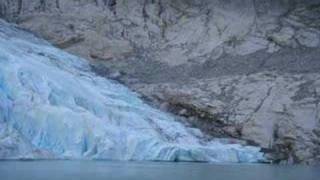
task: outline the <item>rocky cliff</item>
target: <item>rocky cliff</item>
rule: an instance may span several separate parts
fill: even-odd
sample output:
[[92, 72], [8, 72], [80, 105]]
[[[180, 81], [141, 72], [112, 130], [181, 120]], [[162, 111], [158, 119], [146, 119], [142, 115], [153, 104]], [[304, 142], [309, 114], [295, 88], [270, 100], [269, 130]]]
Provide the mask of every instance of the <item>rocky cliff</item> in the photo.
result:
[[317, 163], [320, 158], [320, 106], [320, 59], [320, 2], [316, 0], [238, 0], [234, 1], [212, 0], [129, 0], [0, 0], [0, 16], [6, 20], [17, 23], [21, 27], [34, 32], [50, 41], [58, 47], [89, 59], [93, 69], [98, 73], [118, 80], [135, 90], [160, 107], [185, 117], [186, 120], [201, 128], [214, 137], [231, 137], [241, 139], [264, 148], [275, 162], [294, 163]]

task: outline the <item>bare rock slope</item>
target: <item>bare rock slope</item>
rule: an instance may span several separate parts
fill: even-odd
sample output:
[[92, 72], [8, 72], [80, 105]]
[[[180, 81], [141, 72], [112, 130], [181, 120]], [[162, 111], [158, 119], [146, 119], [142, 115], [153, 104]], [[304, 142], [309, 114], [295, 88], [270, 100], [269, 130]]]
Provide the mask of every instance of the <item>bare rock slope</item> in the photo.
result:
[[210, 0], [86, 0], [0, 0], [0, 16], [40, 35], [59, 47], [91, 60], [93, 69], [98, 73], [121, 81], [161, 107], [182, 116], [214, 137], [231, 137], [242, 139], [265, 148], [270, 154], [270, 158], [277, 162], [302, 163], [316, 163], [320, 161], [320, 106], [320, 1], [316, 0], [238, 0], [234, 1]]

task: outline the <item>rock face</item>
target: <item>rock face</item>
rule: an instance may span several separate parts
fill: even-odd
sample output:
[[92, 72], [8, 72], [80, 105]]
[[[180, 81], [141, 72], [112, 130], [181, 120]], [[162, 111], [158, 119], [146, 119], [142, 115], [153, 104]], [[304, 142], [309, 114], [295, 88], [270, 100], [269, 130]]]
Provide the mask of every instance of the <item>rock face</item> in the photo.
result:
[[186, 117], [186, 119], [215, 137], [232, 137], [244, 140], [260, 146], [271, 152], [270, 157], [277, 162], [302, 163], [318, 163], [320, 158], [319, 133], [319, 119], [320, 30], [320, 2], [316, 0], [248, 0], [236, 1], [214, 0], [93, 0], [58, 0], [54, 1], [18, 0], [0, 0], [0, 15], [8, 21], [17, 22], [19, 26], [37, 33], [61, 48], [89, 59], [94, 70], [98, 73], [119, 80], [165, 109]]
[[191, 123], [199, 127], [209, 134], [218, 137], [229, 137], [240, 138], [261, 146], [267, 149], [273, 149], [272, 159], [279, 160], [289, 160], [292, 162], [299, 162], [308, 161], [313, 162], [319, 158], [319, 117], [320, 113], [319, 105], [320, 75], [315, 73], [294, 75], [287, 74], [267, 73], [259, 73], [250, 75], [217, 77], [200, 81], [196, 79], [184, 85], [178, 85], [174, 83], [146, 84], [135, 86], [136, 90], [154, 98], [160, 103], [165, 102], [164, 107], [185, 117]]
[[0, 155], [0, 159], [33, 158], [56, 158], [89, 159], [134, 160], [183, 161], [228, 162], [256, 162], [264, 160], [263, 155], [258, 147], [240, 145], [235, 143], [231, 144], [216, 140], [209, 141], [203, 138], [198, 129], [191, 129], [179, 122], [171, 115], [160, 111], [147, 105], [132, 92], [124, 86], [96, 75], [88, 70], [90, 66], [86, 61], [53, 47], [46, 42], [5, 23], [0, 21]]

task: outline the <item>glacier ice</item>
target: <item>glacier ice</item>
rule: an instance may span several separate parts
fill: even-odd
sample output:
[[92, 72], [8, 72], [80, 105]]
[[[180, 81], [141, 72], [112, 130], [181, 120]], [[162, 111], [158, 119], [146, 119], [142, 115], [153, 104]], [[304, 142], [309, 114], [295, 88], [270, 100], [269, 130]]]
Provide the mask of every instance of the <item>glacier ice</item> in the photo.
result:
[[258, 147], [244, 146], [237, 144], [227, 144], [216, 141], [206, 142], [191, 134], [184, 125], [176, 121], [174, 117], [149, 106], [139, 99], [137, 95], [122, 85], [98, 76], [91, 72], [89, 66], [86, 61], [55, 48], [45, 41], [0, 20], [0, 158], [4, 159], [17, 158], [55, 158], [125, 160], [148, 160], [181, 161], [237, 162], [256, 162], [263, 159], [263, 155]]

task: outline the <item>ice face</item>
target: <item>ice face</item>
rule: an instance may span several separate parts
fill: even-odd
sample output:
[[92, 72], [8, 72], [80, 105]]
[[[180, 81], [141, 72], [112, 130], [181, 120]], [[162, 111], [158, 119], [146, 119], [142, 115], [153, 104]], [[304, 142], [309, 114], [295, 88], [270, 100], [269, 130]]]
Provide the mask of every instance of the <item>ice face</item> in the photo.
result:
[[4, 22], [0, 21], [0, 158], [49, 158], [94, 159], [123, 160], [148, 160], [181, 161], [237, 162], [256, 162], [263, 159], [262, 155], [256, 147], [243, 146], [236, 144], [224, 144], [217, 142], [204, 142], [193, 135], [180, 123], [172, 116], [147, 105], [134, 93], [122, 85], [98, 76], [90, 72], [89, 66], [86, 61], [56, 48], [43, 41]]

